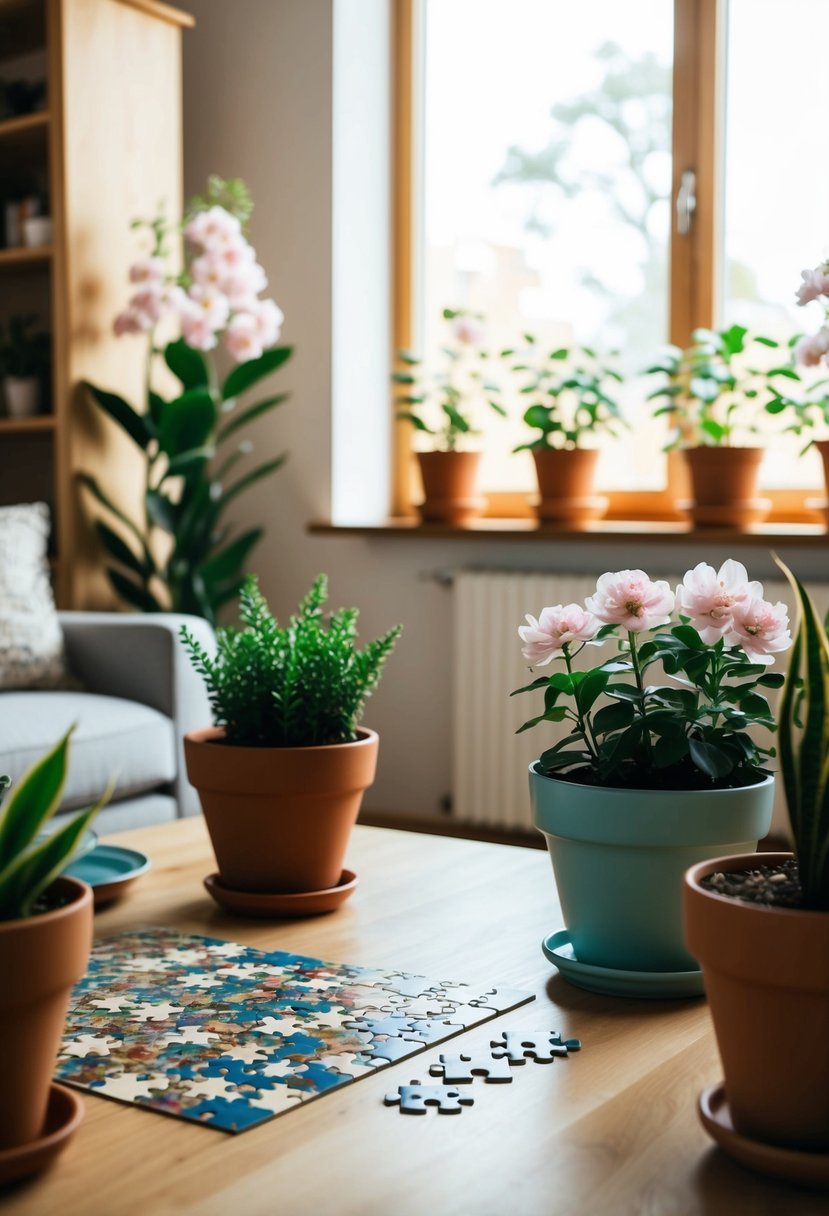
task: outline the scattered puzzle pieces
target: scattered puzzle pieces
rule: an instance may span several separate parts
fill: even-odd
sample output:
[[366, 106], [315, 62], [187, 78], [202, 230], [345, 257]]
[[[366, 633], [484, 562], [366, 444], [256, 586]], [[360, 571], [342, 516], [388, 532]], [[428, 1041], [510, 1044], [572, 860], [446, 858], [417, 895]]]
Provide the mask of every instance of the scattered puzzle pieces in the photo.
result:
[[556, 1032], [524, 1032], [507, 1030], [503, 1032], [500, 1038], [491, 1040], [491, 1045], [496, 1055], [507, 1058], [512, 1064], [524, 1064], [529, 1057], [540, 1063], [551, 1062], [557, 1057], [565, 1057], [572, 1051], [579, 1051], [582, 1043], [577, 1039], [562, 1040]]
[[397, 1092], [386, 1094], [383, 1102], [388, 1106], [399, 1105], [400, 1112], [405, 1114], [424, 1115], [428, 1105], [436, 1106], [440, 1114], [460, 1114], [463, 1106], [471, 1106], [475, 1102], [471, 1095], [463, 1094], [457, 1088], [441, 1085], [423, 1085], [415, 1079], [408, 1084], [399, 1086]]
[[441, 1076], [445, 1085], [471, 1084], [475, 1075], [483, 1075], [487, 1083], [509, 1083], [513, 1080], [509, 1058], [505, 1056], [495, 1056], [490, 1053], [482, 1053], [475, 1055], [455, 1054], [440, 1054], [440, 1063], [430, 1065], [430, 1075]]

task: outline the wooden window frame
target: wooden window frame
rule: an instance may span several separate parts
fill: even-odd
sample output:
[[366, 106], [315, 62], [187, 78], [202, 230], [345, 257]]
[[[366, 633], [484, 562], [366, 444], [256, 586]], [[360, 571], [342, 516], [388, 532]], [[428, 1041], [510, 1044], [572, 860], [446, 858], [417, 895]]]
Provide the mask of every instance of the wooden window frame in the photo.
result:
[[[669, 326], [670, 342], [682, 346], [688, 345], [694, 327], [714, 325], [719, 253], [716, 226], [720, 156], [718, 118], [723, 96], [726, 0], [674, 0], [674, 35]], [[415, 284], [414, 261], [417, 244], [415, 195], [420, 153], [416, 127], [419, 64], [422, 60], [420, 0], [394, 0], [392, 62], [394, 103], [392, 165], [393, 181], [392, 332], [394, 353], [412, 346]], [[612, 520], [677, 521], [684, 519], [675, 502], [689, 494], [685, 464], [678, 452], [667, 454], [667, 487], [656, 491], [604, 491], [610, 503], [605, 518]], [[397, 420], [393, 432], [392, 516], [414, 517], [415, 484], [411, 426]], [[821, 513], [806, 506], [806, 499], [822, 492], [818, 488], [763, 490], [763, 496], [772, 501], [769, 523], [823, 523]], [[488, 492], [488, 517], [518, 520], [535, 516], [526, 492]], [[696, 208], [689, 234], [677, 234], [675, 201], [683, 172], [691, 167], [696, 174]]]

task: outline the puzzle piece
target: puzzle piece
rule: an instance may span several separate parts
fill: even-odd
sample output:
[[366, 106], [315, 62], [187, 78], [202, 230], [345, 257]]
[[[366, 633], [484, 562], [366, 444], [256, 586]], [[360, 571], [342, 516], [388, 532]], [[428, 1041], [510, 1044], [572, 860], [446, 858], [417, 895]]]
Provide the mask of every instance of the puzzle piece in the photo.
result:
[[364, 1015], [340, 1024], [346, 1029], [351, 1029], [376, 1035], [425, 1041], [420, 1039], [420, 1029], [422, 1022], [417, 1019], [393, 1015], [375, 1018]]
[[90, 1087], [93, 1091], [128, 1102], [133, 1102], [141, 1098], [151, 1098], [154, 1091], [163, 1091], [169, 1089], [169, 1081], [166, 1076], [159, 1074], [136, 1074], [123, 1072], [100, 1080], [91, 1082]]
[[155, 1021], [163, 1021], [171, 1017], [173, 1013], [179, 1013], [184, 1011], [184, 1007], [175, 1005], [169, 1002], [160, 1001], [155, 1003], [145, 1002], [136, 1006], [130, 1015], [129, 1020], [134, 1022]]
[[258, 1091], [255, 1096], [251, 1096], [248, 1100], [250, 1106], [264, 1110], [274, 1115], [296, 1106], [304, 1100], [301, 1092], [296, 1089], [289, 1089], [287, 1085], [278, 1085], [269, 1090]]
[[387, 1093], [384, 1099], [385, 1106], [398, 1105], [401, 1113], [417, 1115], [425, 1115], [427, 1105], [435, 1105], [441, 1114], [460, 1114], [463, 1106], [470, 1106], [475, 1103], [471, 1095], [463, 1094], [456, 1088], [442, 1085], [423, 1085], [415, 1079], [408, 1084], [399, 1086], [397, 1093]]
[[112, 1047], [121, 1046], [121, 1040], [108, 1036], [78, 1035], [73, 1041], [63, 1043], [60, 1057], [71, 1056], [75, 1057], [98, 1056], [110, 1056]]
[[212, 1099], [220, 1097], [230, 1102], [241, 1100], [245, 1096], [237, 1092], [235, 1081], [216, 1076], [203, 1075], [190, 1080], [186, 1080], [180, 1083], [180, 1088], [184, 1090], [187, 1097]]
[[512, 1064], [520, 1065], [525, 1063], [527, 1058], [532, 1058], [539, 1063], [552, 1062], [556, 1056], [565, 1057], [572, 1051], [579, 1051], [582, 1045], [578, 1039], [562, 1040], [557, 1032], [522, 1032], [505, 1030], [499, 1039], [491, 1039], [491, 1045], [498, 1057], [507, 1057]]
[[430, 1065], [430, 1075], [442, 1077], [444, 1084], [454, 1085], [472, 1083], [474, 1075], [483, 1075], [487, 1083], [511, 1083], [513, 1079], [509, 1059], [505, 1056], [497, 1056], [483, 1052], [476, 1055], [452, 1054], [440, 1054], [440, 1063]]
[[362, 1049], [362, 1054], [370, 1058], [387, 1061], [392, 1063], [412, 1055], [418, 1048], [411, 1041], [399, 1038], [390, 1037], [386, 1039], [374, 1039]]

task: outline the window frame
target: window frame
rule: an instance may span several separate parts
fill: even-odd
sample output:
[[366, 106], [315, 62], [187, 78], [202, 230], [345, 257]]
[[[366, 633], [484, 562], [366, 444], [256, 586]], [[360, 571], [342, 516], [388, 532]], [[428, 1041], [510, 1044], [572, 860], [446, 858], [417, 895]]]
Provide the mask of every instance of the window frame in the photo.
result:
[[[717, 123], [724, 91], [727, 0], [674, 0], [674, 35], [669, 323], [669, 340], [679, 346], [689, 345], [693, 328], [713, 326], [720, 269], [720, 249], [715, 218], [720, 188], [720, 135]], [[419, 239], [416, 199], [420, 169], [422, 133], [418, 130], [417, 100], [422, 86], [424, 4], [419, 0], [394, 0], [392, 30], [393, 115], [392, 178], [392, 323], [393, 353], [412, 347], [417, 254]], [[675, 506], [677, 498], [690, 495], [685, 463], [677, 451], [667, 455], [667, 486], [660, 490], [602, 491], [609, 501], [607, 520], [680, 521], [686, 517]], [[411, 427], [398, 419], [393, 428], [392, 516], [414, 517], [415, 481]], [[773, 502], [768, 523], [822, 523], [820, 512], [806, 506], [807, 499], [823, 492], [821, 486], [802, 489], [763, 489], [762, 494]], [[487, 517], [509, 519], [534, 517], [527, 492], [488, 492]], [[677, 233], [675, 201], [683, 172], [691, 167], [696, 174], [696, 207], [688, 235]]]

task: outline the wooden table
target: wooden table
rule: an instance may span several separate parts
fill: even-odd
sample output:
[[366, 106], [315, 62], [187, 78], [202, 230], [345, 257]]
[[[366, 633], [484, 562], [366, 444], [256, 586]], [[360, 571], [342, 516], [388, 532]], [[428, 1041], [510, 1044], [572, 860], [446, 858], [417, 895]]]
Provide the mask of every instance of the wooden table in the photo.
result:
[[827, 1213], [829, 1200], [748, 1173], [714, 1148], [697, 1121], [696, 1094], [722, 1076], [705, 1001], [634, 1001], [592, 995], [569, 986], [543, 958], [539, 942], [561, 923], [547, 854], [533, 850], [363, 827], [356, 830], [348, 856], [361, 882], [353, 898], [334, 914], [304, 921], [269, 923], [226, 916], [209, 900], [200, 879], [215, 867], [203, 823], [192, 819], [115, 838], [152, 855], [154, 867], [123, 901], [96, 916], [96, 932], [103, 936], [128, 927], [166, 925], [266, 948], [456, 979], [481, 980], [534, 991], [537, 1000], [452, 1040], [452, 1050], [484, 1046], [500, 1028], [555, 1029], [583, 1041], [582, 1053], [549, 1065], [527, 1063], [508, 1086], [473, 1084], [475, 1105], [457, 1116], [406, 1117], [382, 1104], [384, 1094], [416, 1076], [425, 1082], [444, 1045], [380, 1071], [236, 1137], [85, 1094], [86, 1118], [77, 1136], [52, 1170], [1, 1198], [2, 1216], [187, 1216], [403, 1216], [407, 1213], [474, 1216], [773, 1216]]

